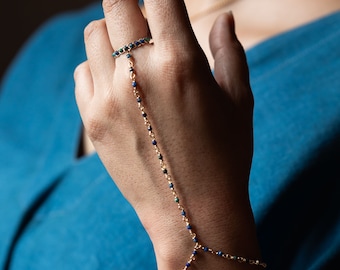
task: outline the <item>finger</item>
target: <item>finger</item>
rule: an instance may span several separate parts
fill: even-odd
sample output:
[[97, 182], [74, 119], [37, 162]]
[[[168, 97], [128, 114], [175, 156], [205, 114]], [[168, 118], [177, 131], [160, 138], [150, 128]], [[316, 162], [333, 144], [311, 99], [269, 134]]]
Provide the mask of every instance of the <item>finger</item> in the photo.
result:
[[85, 118], [86, 110], [92, 99], [94, 94], [94, 90], [92, 76], [89, 66], [88, 61], [86, 61], [77, 66], [74, 72], [75, 90], [75, 96], [79, 111], [83, 119], [84, 116]]
[[111, 56], [113, 50], [107, 33], [106, 24], [104, 19], [101, 20], [93, 21], [85, 28], [84, 33], [85, 44], [88, 61], [89, 68], [90, 68], [95, 88], [99, 90], [106, 89], [106, 84], [112, 81], [113, 72], [115, 64]]
[[191, 26], [187, 13], [184, 1], [180, 0], [144, 0], [145, 10], [149, 25], [151, 33], [156, 45], [156, 41], [163, 41], [159, 44], [164, 44], [164, 42], [181, 42], [183, 47], [183, 42], [190, 42], [194, 39], [194, 35]]
[[237, 38], [235, 32], [235, 27], [234, 18], [231, 12], [229, 12], [218, 17], [213, 27], [209, 38], [211, 51], [215, 61], [214, 70], [215, 79], [223, 90], [228, 92], [231, 97], [236, 101], [240, 101], [250, 97], [252, 97], [251, 91], [249, 85], [249, 73], [244, 50]]
[[148, 28], [144, 17], [139, 7], [137, 0], [103, 0], [103, 8], [110, 40], [113, 48], [117, 49], [140, 38], [146, 37], [148, 33]]

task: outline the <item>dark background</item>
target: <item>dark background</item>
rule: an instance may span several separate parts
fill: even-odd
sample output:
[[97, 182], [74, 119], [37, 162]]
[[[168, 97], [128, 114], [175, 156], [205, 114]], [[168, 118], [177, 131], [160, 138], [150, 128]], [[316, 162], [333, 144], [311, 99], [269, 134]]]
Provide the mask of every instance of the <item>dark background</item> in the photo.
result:
[[42, 24], [46, 20], [52, 16], [65, 11], [79, 9], [93, 2], [97, 2], [100, 0], [1, 0], [0, 5], [0, 40], [1, 48], [0, 75], [0, 81], [7, 67], [15, 55], [23, 44], [36, 28]]

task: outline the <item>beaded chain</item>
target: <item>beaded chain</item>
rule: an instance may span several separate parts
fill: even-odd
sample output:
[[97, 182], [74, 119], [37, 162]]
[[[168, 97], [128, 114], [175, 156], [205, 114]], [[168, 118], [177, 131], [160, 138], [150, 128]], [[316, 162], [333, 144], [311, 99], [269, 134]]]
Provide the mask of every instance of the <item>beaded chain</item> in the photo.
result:
[[125, 53], [128, 60], [128, 66], [131, 80], [132, 92], [135, 98], [142, 117], [144, 121], [144, 125], [146, 126], [152, 145], [159, 161], [161, 170], [168, 184], [170, 190], [176, 203], [182, 217], [182, 219], [191, 238], [194, 243], [195, 244], [191, 255], [184, 266], [183, 270], [187, 270], [191, 265], [193, 261], [195, 261], [197, 253], [201, 250], [205, 252], [213, 254], [228, 260], [260, 266], [266, 268], [266, 263], [253, 259], [228, 254], [221, 251], [217, 251], [201, 244], [198, 239], [196, 234], [193, 230], [188, 217], [184, 208], [181, 204], [172, 179], [161, 152], [154, 132], [143, 104], [141, 95], [137, 88], [136, 73], [134, 66], [134, 60], [130, 52], [132, 49], [137, 48], [146, 44], [152, 44], [152, 40], [149, 38], [141, 38], [115, 51], [112, 55], [116, 58]]

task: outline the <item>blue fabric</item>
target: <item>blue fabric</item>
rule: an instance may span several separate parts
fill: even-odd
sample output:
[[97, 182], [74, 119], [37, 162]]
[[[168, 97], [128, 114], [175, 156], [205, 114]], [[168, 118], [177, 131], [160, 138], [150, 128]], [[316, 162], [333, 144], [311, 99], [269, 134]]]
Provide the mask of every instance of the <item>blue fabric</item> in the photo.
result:
[[103, 17], [100, 5], [77, 14], [69, 14], [50, 22], [33, 37], [15, 61], [1, 87], [0, 106], [0, 207], [1, 218], [0, 229], [0, 269], [10, 259], [12, 269], [140, 269], [141, 264], [146, 269], [156, 269], [152, 245], [132, 208], [121, 195], [96, 155], [80, 159], [76, 159], [82, 125], [74, 97], [73, 69], [85, 58], [83, 39], [83, 29], [90, 20]]
[[[82, 126], [74, 97], [73, 70], [85, 57], [83, 41], [83, 28], [89, 21], [102, 17], [100, 3], [82, 11], [65, 15], [52, 20], [36, 33], [26, 45], [13, 63], [1, 85], [0, 108], [0, 267], [14, 269], [156, 269], [152, 245], [132, 208], [123, 197], [105, 170], [96, 154], [78, 159], [77, 152]], [[247, 51], [252, 86], [255, 98], [254, 124], [255, 146], [254, 159], [250, 185], [250, 195], [264, 257], [272, 269], [336, 269], [333, 264], [340, 256], [340, 86], [340, 13], [335, 13], [307, 25], [272, 38]]]
[[248, 51], [247, 56], [251, 74], [251, 81], [255, 99], [254, 122], [255, 149], [250, 188], [251, 201], [258, 227], [264, 258], [273, 269], [338, 269], [334, 264], [340, 257], [340, 109], [340, 13], [338, 12], [321, 20], [273, 38]]

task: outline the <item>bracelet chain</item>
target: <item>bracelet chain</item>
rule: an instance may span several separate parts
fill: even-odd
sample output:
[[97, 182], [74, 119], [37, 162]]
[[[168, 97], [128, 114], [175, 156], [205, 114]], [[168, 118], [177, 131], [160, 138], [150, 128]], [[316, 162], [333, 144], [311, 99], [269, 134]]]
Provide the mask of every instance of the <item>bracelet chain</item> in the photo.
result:
[[[138, 89], [136, 79], [136, 73], [134, 65], [134, 61], [130, 52], [132, 48], [130, 50], [126, 49], [127, 50], [116, 51], [114, 57], [117, 57], [122, 54], [126, 52], [126, 56], [128, 60], [128, 64], [131, 82], [132, 90], [133, 94], [135, 98], [143, 119], [148, 132], [148, 134], [151, 140], [151, 143], [158, 158], [161, 170], [166, 180], [167, 180], [168, 186], [173, 196], [175, 202], [181, 214], [182, 219], [191, 238], [194, 243], [194, 247], [191, 255], [187, 261], [183, 269], [187, 270], [196, 259], [197, 252], [201, 250], [201, 251], [213, 254], [225, 259], [230, 260], [236, 261], [240, 263], [247, 263], [253, 265], [261, 266], [266, 269], [266, 263], [253, 259], [248, 259], [244, 257], [232, 255], [225, 253], [221, 251], [216, 251], [201, 244], [198, 239], [197, 234], [193, 230], [186, 212], [183, 206], [180, 202], [180, 199], [177, 193], [171, 176], [167, 167], [163, 156], [158, 145], [158, 143], [144, 106], [143, 105], [142, 98]], [[139, 40], [147, 41], [143, 44], [150, 44], [153, 42], [149, 39], [144, 38]], [[140, 45], [135, 47], [142, 46]]]

